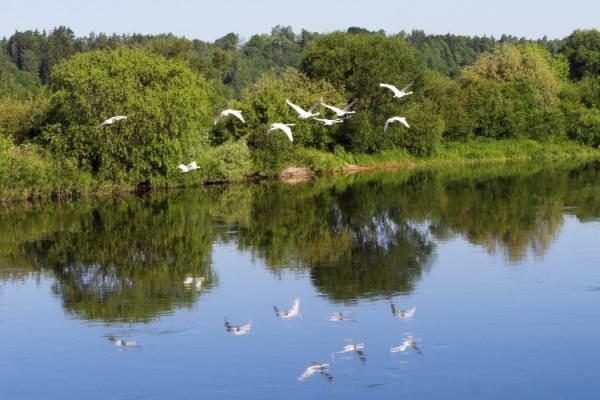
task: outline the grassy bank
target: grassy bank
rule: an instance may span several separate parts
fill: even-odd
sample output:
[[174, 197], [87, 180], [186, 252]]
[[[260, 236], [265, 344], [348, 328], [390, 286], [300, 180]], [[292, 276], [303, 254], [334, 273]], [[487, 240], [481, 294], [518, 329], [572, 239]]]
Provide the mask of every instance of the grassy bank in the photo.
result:
[[80, 170], [72, 160], [55, 158], [49, 153], [35, 147], [6, 147], [0, 150], [0, 201], [5, 202], [28, 200], [58, 200], [95, 195], [112, 195], [140, 190], [140, 187], [158, 190], [181, 187], [192, 187], [210, 183], [242, 182], [260, 178], [276, 178], [283, 169], [296, 166], [298, 173], [305, 176], [310, 174], [323, 175], [372, 169], [402, 169], [448, 167], [484, 163], [508, 163], [535, 161], [590, 160], [600, 158], [600, 151], [571, 142], [555, 143], [545, 143], [529, 140], [478, 140], [466, 142], [452, 142], [441, 146], [429, 157], [415, 157], [402, 150], [383, 151], [377, 154], [352, 154], [339, 148], [332, 152], [323, 152], [299, 147], [289, 162], [267, 173], [256, 166], [244, 142], [231, 143], [218, 147], [206, 149], [196, 155], [200, 170], [187, 174], [181, 174], [176, 170], [166, 178], [158, 180], [151, 179], [142, 186], [116, 182], [100, 181], [88, 172]]
[[384, 151], [377, 154], [352, 154], [339, 149], [332, 153], [326, 153], [305, 149], [298, 152], [298, 166], [304, 166], [318, 173], [322, 173], [349, 170], [355, 165], [357, 169], [366, 168], [381, 169], [427, 167], [461, 165], [484, 163], [494, 163], [540, 161], [581, 160], [600, 158], [600, 151], [589, 147], [567, 141], [560, 143], [544, 143], [526, 139], [512, 140], [474, 140], [466, 142], [450, 142], [439, 147], [430, 157], [416, 157], [405, 151], [399, 150]]

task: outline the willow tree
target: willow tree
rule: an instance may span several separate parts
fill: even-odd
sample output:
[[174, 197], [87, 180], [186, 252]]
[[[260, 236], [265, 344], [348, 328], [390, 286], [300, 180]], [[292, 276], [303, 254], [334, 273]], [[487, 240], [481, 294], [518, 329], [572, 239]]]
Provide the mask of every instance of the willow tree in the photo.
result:
[[[211, 90], [204, 78], [196, 74], [183, 63], [170, 60], [143, 50], [129, 49], [118, 49], [111, 51], [97, 51], [77, 55], [53, 68], [51, 88], [53, 92], [43, 139], [49, 143], [55, 152], [76, 158], [84, 169], [90, 170], [102, 179], [128, 183], [151, 182], [174, 173], [176, 166], [207, 140]], [[126, 115], [129, 119], [101, 128], [96, 127], [101, 121], [116, 115]]]

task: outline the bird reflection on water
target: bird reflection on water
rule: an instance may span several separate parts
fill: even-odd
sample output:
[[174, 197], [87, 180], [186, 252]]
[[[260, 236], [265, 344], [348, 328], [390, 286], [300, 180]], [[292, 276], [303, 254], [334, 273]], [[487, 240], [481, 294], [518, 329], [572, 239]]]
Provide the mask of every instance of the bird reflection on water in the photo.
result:
[[226, 318], [224, 324], [226, 331], [238, 336], [244, 335], [249, 334], [252, 328], [252, 321], [248, 322], [247, 324], [241, 325], [234, 325], [230, 324]]
[[107, 336], [108, 340], [113, 343], [117, 347], [125, 349], [126, 348], [134, 348], [141, 349], [141, 346], [138, 345], [136, 341], [132, 340], [127, 340], [122, 338], [118, 338], [114, 336]]
[[356, 354], [363, 363], [366, 362], [366, 356], [364, 352], [365, 347], [364, 343], [352, 343], [344, 346], [344, 347], [341, 351], [334, 353], [333, 354], [334, 358], [336, 354], [343, 354], [353, 352]]
[[411, 349], [417, 353], [422, 355], [422, 350], [418, 347], [417, 342], [412, 335], [406, 335], [402, 342], [399, 346], [393, 347], [390, 350], [391, 353], [405, 352], [406, 350]]
[[273, 306], [274, 311], [277, 317], [285, 319], [288, 319], [296, 317], [300, 315], [300, 299], [296, 298], [293, 302], [292, 307], [288, 310], [280, 310], [275, 306]]
[[321, 363], [313, 362], [310, 366], [306, 368], [302, 374], [298, 377], [298, 381], [302, 382], [303, 381], [311, 377], [316, 374], [318, 374], [326, 378], [328, 382], [333, 382], [333, 377], [329, 371], [330, 365], [327, 363]]
[[333, 322], [350, 321], [356, 322], [353, 318], [351, 313], [347, 312], [335, 312], [329, 316], [329, 321]]
[[394, 303], [391, 303], [391, 310], [393, 315], [398, 318], [403, 319], [412, 319], [416, 311], [416, 307], [412, 307], [411, 309], [406, 310], [402, 310], [395, 307]]

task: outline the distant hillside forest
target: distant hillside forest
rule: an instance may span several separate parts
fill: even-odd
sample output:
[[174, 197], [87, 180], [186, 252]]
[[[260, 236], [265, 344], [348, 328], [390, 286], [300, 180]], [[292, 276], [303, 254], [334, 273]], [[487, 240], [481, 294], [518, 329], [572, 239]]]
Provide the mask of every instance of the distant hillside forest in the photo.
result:
[[[417, 157], [430, 157], [447, 143], [502, 139], [519, 139], [557, 143], [575, 142], [590, 147], [600, 146], [600, 31], [579, 29], [566, 38], [532, 40], [504, 35], [500, 38], [452, 35], [430, 35], [418, 30], [391, 35], [352, 26], [347, 31], [324, 34], [306, 31], [297, 33], [287, 26], [277, 26], [268, 34], [255, 35], [244, 41], [233, 32], [211, 43], [172, 35], [119, 35], [93, 34], [80, 38], [63, 25], [49, 32], [25, 31], [0, 40], [0, 189], [36, 195], [29, 187], [40, 184], [40, 192], [70, 193], [102, 183], [153, 186], [179, 185], [193, 182], [238, 180], [251, 174], [274, 175], [287, 166], [307, 163], [319, 154], [378, 154], [395, 150]], [[299, 120], [296, 112], [285, 104], [286, 98], [306, 109], [320, 99], [341, 108], [355, 98], [354, 115], [331, 127], [312, 120]], [[293, 144], [282, 134], [265, 132], [273, 122], [295, 123]], [[394, 100], [391, 92], [378, 86], [383, 82], [403, 87], [412, 82], [412, 95]], [[226, 107], [243, 111], [245, 124], [231, 117], [214, 126], [214, 117]], [[183, 177], [176, 165], [196, 159], [200, 168], [195, 178]], [[391, 116], [406, 116], [411, 128], [396, 124], [384, 132], [384, 122]], [[97, 124], [116, 115], [128, 115], [128, 119], [100, 130]], [[336, 118], [323, 108], [317, 110], [326, 118]]]

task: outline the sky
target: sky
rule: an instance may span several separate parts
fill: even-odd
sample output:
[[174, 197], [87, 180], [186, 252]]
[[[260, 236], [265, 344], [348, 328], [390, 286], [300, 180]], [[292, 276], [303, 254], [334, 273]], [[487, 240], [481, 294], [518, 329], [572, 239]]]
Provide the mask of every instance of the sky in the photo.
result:
[[156, 34], [169, 33], [193, 39], [212, 41], [231, 32], [237, 32], [244, 40], [257, 33], [269, 33], [272, 27], [277, 25], [290, 26], [298, 33], [303, 29], [322, 33], [346, 29], [350, 26], [358, 26], [373, 30], [383, 29], [388, 33], [418, 29], [437, 34], [453, 33], [457, 34], [499, 36], [503, 33], [530, 38], [563, 38], [576, 29], [600, 28], [600, 1], [592, 0], [478, 0], [383, 0], [351, 1], [305, 0], [295, 2], [280, 0], [227, 0], [223, 1], [177, 0], [109, 0], [97, 1], [73, 0], [0, 0], [0, 37], [8, 37], [17, 30], [38, 29], [50, 30], [54, 27], [64, 25], [72, 28], [77, 36], [84, 36], [91, 32]]

